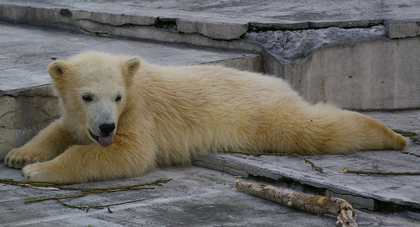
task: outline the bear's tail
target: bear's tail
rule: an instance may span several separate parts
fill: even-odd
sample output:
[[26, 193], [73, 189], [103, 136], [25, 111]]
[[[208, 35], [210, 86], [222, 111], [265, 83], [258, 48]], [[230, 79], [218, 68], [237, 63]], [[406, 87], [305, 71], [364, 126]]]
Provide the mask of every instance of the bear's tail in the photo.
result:
[[363, 150], [399, 150], [404, 149], [407, 145], [407, 140], [402, 136], [396, 133], [378, 121], [367, 116], [351, 111], [342, 110], [330, 105], [321, 103], [313, 106], [309, 106], [307, 114], [310, 118], [300, 119], [300, 135], [296, 134], [293, 152], [304, 154], [343, 154]]

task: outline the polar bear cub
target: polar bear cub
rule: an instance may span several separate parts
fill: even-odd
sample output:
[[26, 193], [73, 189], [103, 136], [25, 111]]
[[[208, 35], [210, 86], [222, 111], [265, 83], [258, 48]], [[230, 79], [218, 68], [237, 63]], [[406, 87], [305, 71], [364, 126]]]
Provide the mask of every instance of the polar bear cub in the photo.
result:
[[218, 66], [157, 66], [143, 61], [137, 57], [117, 56], [99, 52], [87, 52], [72, 57], [67, 60], [56, 60], [49, 65], [48, 70], [53, 80], [53, 86], [60, 101], [63, 115], [21, 148], [14, 149], [5, 157], [5, 164], [11, 167], [23, 168], [22, 173], [26, 180], [58, 182], [82, 182], [135, 176], [161, 165], [186, 164], [198, 153], [232, 150], [288, 152], [305, 155], [320, 154], [345, 154], [360, 150], [403, 149], [407, 144], [406, 140], [376, 120], [355, 112], [342, 110], [326, 104], [312, 105], [306, 102], [282, 79]]

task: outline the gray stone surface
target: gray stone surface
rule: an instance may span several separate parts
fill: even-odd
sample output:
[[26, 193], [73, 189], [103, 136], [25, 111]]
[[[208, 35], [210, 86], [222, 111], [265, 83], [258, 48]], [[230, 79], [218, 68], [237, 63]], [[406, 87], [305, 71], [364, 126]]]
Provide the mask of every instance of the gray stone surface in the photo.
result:
[[[119, 187], [154, 181], [158, 179], [173, 179], [168, 183], [162, 184], [162, 188], [156, 185], [155, 189], [94, 194], [80, 198], [62, 199], [66, 203], [77, 206], [102, 205], [127, 202], [140, 199], [160, 196], [157, 198], [110, 207], [113, 213], [109, 213], [107, 209], [92, 209], [88, 212], [64, 207], [54, 200], [35, 203], [24, 204], [25, 200], [75, 193], [70, 191], [45, 190], [6, 185], [0, 185], [0, 218], [0, 227], [19, 226], [146, 226], [309, 226], [334, 226], [337, 217], [329, 216], [317, 216], [292, 209], [237, 191], [233, 186], [236, 178], [229, 174], [197, 167], [179, 167], [177, 168], [166, 168], [132, 178], [105, 182], [94, 182], [76, 185], [73, 187]], [[356, 210], [356, 220], [360, 226], [418, 226], [417, 214], [409, 211], [389, 214], [371, 213]], [[0, 178], [20, 179], [19, 170], [7, 168], [1, 163], [0, 168]], [[247, 181], [251, 180], [241, 179]]]
[[420, 108], [418, 71], [420, 48], [418, 42], [420, 33], [418, 12], [420, 8], [418, 1], [390, 2], [378, 2], [341, 1], [334, 3], [320, 0], [309, 4], [296, 1], [260, 1], [232, 2], [228, 1], [212, 2], [193, 0], [178, 2], [164, 0], [139, 2], [133, 1], [70, 1], [66, 0], [54, 1], [0, 0], [0, 20], [46, 27], [58, 28], [97, 36], [133, 38], [222, 49], [231, 49], [263, 54], [265, 64], [263, 70], [267, 73], [284, 78], [291, 82], [292, 86], [311, 102], [327, 101], [344, 108], [370, 110]]
[[194, 0], [178, 2], [160, 0], [143, 2], [127, 1], [123, 3], [112, 1], [18, 1], [2, 0], [0, 4], [0, 20], [39, 26], [65, 29], [70, 31], [111, 38], [120, 37], [141, 39], [222, 49], [231, 49], [263, 54], [265, 65], [259, 68], [267, 73], [287, 79], [295, 89], [311, 102], [327, 101], [343, 108], [369, 110], [420, 108], [418, 70], [420, 49], [419, 40], [419, 20], [417, 12], [420, 8], [418, 1], [405, 1], [404, 3], [343, 1], [336, 4], [326, 1], [319, 1], [309, 4], [303, 4], [297, 1], [288, 1], [280, 3], [273, 1], [259, 1], [251, 0], [244, 2], [209, 2]]
[[[43, 85], [50, 83], [50, 78], [46, 69], [52, 58], [60, 58], [64, 59], [71, 55], [88, 50], [104, 51], [116, 54], [137, 55], [152, 63], [163, 65], [189, 65], [213, 62], [217, 61], [222, 62], [244, 57], [259, 59], [258, 55], [241, 52], [235, 52], [216, 49], [199, 49], [189, 48], [173, 45], [161, 45], [149, 43], [118, 39], [111, 39], [106, 37], [88, 36], [71, 32], [46, 29], [40, 29], [35, 27], [14, 25], [8, 23], [0, 22], [0, 68], [0, 90], [5, 91]], [[236, 66], [245, 70], [253, 70], [246, 64]]]
[[367, 28], [353, 28], [347, 29], [335, 27], [320, 29], [308, 29], [295, 31], [291, 30], [267, 31], [249, 32], [245, 38], [251, 42], [255, 42], [265, 47], [265, 50], [277, 58], [284, 64], [297, 61], [299, 59], [303, 59], [307, 57], [315, 51], [322, 48], [339, 44], [371, 40], [382, 39], [386, 37], [385, 25], [378, 25]]
[[420, 8], [420, 4], [417, 0], [394, 1], [333, 1], [317, 0], [308, 2], [292, 0], [280, 1], [271, 0], [261, 1], [256, 0], [238, 1], [219, 1], [187, 0], [182, 2], [166, 0], [126, 1], [122, 2], [114, 0], [58, 0], [54, 1], [44, 0], [34, 2], [29, 0], [1, 0], [0, 3], [45, 8], [64, 8], [72, 10], [98, 11], [102, 12], [156, 17], [173, 18], [177, 18], [195, 21], [207, 21], [237, 24], [246, 24], [250, 22], [254, 22], [277, 25], [282, 24], [288, 25], [298, 23], [308, 23], [317, 28], [324, 26], [330, 27], [342, 24], [348, 27], [359, 27], [363, 25], [370, 25], [385, 19], [418, 19], [418, 13]]

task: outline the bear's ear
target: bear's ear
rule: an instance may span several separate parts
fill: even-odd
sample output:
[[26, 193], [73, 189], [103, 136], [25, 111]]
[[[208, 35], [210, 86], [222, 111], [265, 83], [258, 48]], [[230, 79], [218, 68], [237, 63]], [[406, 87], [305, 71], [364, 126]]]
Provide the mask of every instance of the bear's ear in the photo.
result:
[[137, 72], [140, 66], [141, 62], [140, 58], [136, 57], [132, 57], [125, 61], [124, 65], [126, 68], [128, 74], [128, 78], [132, 78]]
[[53, 62], [48, 66], [48, 71], [50, 75], [53, 80], [60, 80], [65, 71], [69, 68], [68, 63], [62, 60], [57, 60]]

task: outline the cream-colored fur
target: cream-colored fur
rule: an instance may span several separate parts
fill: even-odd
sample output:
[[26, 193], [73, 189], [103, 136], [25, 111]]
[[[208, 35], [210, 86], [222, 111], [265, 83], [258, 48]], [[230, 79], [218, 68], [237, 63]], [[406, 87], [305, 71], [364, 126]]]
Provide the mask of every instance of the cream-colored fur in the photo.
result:
[[[200, 153], [228, 150], [288, 152], [305, 155], [318, 154], [344, 154], [360, 150], [402, 149], [408, 144], [405, 139], [374, 119], [354, 112], [342, 110], [326, 104], [311, 105], [306, 102], [284, 81], [273, 77], [216, 66], [161, 67], [141, 61], [138, 57], [115, 56], [104, 53], [88, 52], [73, 57], [66, 61], [58, 60], [50, 64], [48, 69], [53, 81], [53, 85], [61, 101], [63, 115], [24, 146], [13, 150], [7, 155], [5, 162], [9, 167], [23, 168], [23, 177], [28, 180], [68, 182], [81, 182], [111, 179], [138, 175], [159, 165], [188, 164], [193, 156]], [[115, 124], [116, 128], [101, 138], [101, 125]]]

